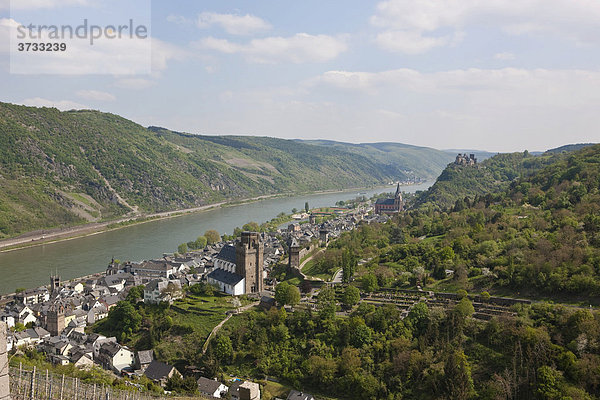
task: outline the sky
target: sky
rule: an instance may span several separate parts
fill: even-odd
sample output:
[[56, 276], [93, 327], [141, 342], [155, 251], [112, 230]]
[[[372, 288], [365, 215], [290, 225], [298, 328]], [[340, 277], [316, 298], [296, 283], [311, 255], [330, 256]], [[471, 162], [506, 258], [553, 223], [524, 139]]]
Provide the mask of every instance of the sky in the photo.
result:
[[[57, 107], [62, 110], [88, 108], [118, 114], [145, 126], [153, 125], [195, 134], [272, 136], [281, 138], [326, 139], [350, 142], [398, 142], [441, 149], [478, 149], [498, 152], [548, 149], [569, 143], [600, 142], [600, 0], [305, 0], [301, 1], [275, 0], [0, 0], [0, 101], [37, 106]], [[132, 21], [147, 28], [147, 37], [115, 40], [100, 38], [92, 45], [83, 40], [63, 40], [69, 47], [63, 52], [18, 52], [15, 30], [18, 25], [81, 24], [84, 19], [101, 27]]]

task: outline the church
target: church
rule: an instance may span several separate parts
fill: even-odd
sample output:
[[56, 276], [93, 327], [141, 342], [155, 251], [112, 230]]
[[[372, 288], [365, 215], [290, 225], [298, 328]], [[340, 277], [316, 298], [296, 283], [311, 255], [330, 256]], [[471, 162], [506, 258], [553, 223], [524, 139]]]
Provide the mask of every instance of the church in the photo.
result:
[[379, 215], [384, 214], [393, 214], [397, 213], [403, 209], [403, 202], [401, 193], [400, 188], [400, 184], [398, 183], [396, 192], [394, 198], [381, 198], [376, 201], [375, 206], [375, 213]]
[[235, 246], [229, 245], [225, 245], [216, 257], [214, 264], [215, 268], [207, 277], [208, 283], [217, 285], [224, 292], [233, 295], [238, 295], [254, 293], [259, 293], [264, 290], [263, 271], [263, 261], [264, 247], [260, 238], [260, 234], [256, 232], [243, 232], [241, 238], [236, 242]]

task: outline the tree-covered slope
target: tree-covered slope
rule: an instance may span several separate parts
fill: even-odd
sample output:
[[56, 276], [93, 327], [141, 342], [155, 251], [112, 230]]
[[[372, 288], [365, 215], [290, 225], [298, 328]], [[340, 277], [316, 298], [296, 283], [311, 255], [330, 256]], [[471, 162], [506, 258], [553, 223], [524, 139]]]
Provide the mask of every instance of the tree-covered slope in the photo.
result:
[[364, 156], [385, 166], [385, 171], [394, 176], [398, 176], [401, 180], [408, 180], [416, 178], [424, 180], [432, 180], [436, 178], [443, 169], [455, 156], [442, 151], [431, 148], [415, 146], [399, 143], [393, 143], [387, 142], [354, 144], [325, 140], [307, 140], [298, 142], [308, 143], [333, 149], [337, 149]]
[[181, 134], [158, 128], [146, 128], [116, 115], [88, 110], [62, 112], [52, 108], [37, 108], [0, 103], [0, 239], [38, 229], [68, 226], [75, 224], [110, 219], [130, 213], [146, 213], [192, 207], [218, 201], [275, 193], [335, 189], [373, 185], [401, 178], [379, 163], [357, 154], [274, 138], [238, 137], [213, 137]]
[[520, 177], [526, 177], [560, 158], [563, 154], [548, 154], [537, 156], [525, 153], [512, 153], [498, 154], [473, 166], [464, 166], [453, 163], [449, 164], [429, 189], [418, 196], [416, 203], [420, 205], [429, 203], [437, 207], [447, 208], [468, 196], [473, 197], [477, 195], [482, 195], [499, 192], [508, 188], [511, 182]]
[[553, 162], [529, 176], [515, 180], [503, 191], [466, 197], [461, 206], [445, 211], [438, 211], [431, 207], [416, 208], [399, 219], [399, 231], [395, 235], [407, 243], [418, 237], [436, 237], [435, 240], [419, 243], [405, 244], [384, 255], [387, 262], [399, 262], [404, 265], [423, 265], [434, 279], [445, 279], [444, 269], [455, 270], [454, 284], [464, 285], [467, 290], [474, 285], [480, 289], [526, 293], [532, 297], [560, 296], [598, 304], [600, 289], [600, 144], [558, 158], [552, 158]]

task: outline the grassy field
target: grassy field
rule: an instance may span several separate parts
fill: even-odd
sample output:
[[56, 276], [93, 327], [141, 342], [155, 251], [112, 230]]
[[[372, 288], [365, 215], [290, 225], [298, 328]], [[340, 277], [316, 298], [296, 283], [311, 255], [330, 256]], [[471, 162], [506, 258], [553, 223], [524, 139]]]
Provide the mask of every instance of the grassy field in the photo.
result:
[[211, 330], [221, 321], [226, 317], [226, 312], [235, 308], [231, 302], [232, 297], [218, 294], [210, 297], [189, 295], [185, 298], [174, 303], [171, 308], [175, 315], [172, 316], [174, 325], [183, 325], [192, 327], [195, 332], [207, 337]]
[[313, 260], [309, 260], [305, 265], [302, 270], [303, 273], [308, 276], [320, 278], [324, 280], [329, 280], [331, 277], [331, 273], [324, 273], [320, 271], [315, 268], [316, 266]]
[[[172, 320], [172, 326], [154, 347], [157, 358], [178, 367], [189, 365], [192, 360], [196, 360], [199, 356], [202, 345], [214, 327], [226, 317], [226, 312], [235, 308], [231, 301], [232, 297], [227, 295], [217, 294], [213, 296], [197, 296], [188, 294], [184, 299], [176, 301], [165, 312]], [[144, 340], [143, 335], [137, 338], [134, 337], [132, 341]]]

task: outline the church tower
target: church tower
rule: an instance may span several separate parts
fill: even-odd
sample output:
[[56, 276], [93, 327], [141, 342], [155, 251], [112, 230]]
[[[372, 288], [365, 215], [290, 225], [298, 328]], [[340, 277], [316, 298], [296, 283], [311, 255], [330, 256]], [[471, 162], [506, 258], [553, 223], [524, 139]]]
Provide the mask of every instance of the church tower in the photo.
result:
[[398, 183], [397, 188], [394, 199], [394, 207], [395, 211], [402, 211], [403, 207], [403, 202], [402, 195], [400, 189], [400, 183]]
[[50, 278], [50, 294], [52, 295], [59, 291], [60, 285], [60, 275], [59, 277], [57, 273], [56, 275], [51, 275]]
[[242, 232], [241, 240], [236, 244], [236, 273], [245, 278], [245, 294], [262, 292], [264, 290], [263, 275], [263, 255], [264, 249], [258, 232]]
[[57, 336], [61, 334], [65, 327], [65, 310], [63, 304], [53, 304], [48, 310], [47, 315], [46, 328], [49, 333], [53, 336]]

